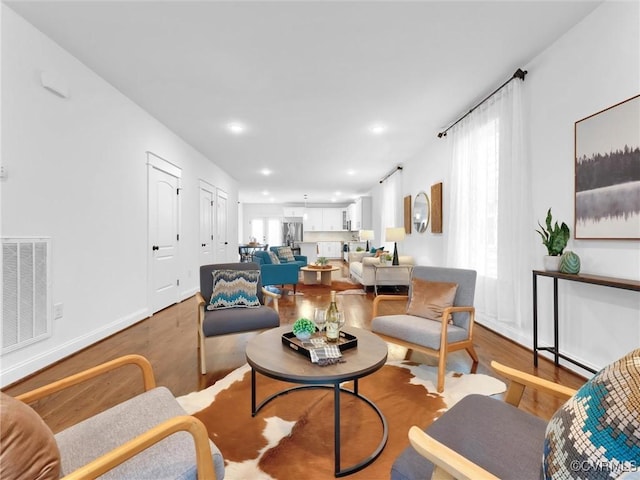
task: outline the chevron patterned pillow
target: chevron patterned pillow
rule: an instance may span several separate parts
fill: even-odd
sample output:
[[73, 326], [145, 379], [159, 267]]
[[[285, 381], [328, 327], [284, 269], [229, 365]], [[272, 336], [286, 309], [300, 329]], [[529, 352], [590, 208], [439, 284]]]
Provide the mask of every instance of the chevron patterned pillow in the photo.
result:
[[255, 308], [261, 306], [257, 294], [257, 287], [260, 271], [258, 270], [215, 270], [212, 272], [213, 278], [213, 289], [210, 303], [207, 307], [208, 310], [242, 307]]

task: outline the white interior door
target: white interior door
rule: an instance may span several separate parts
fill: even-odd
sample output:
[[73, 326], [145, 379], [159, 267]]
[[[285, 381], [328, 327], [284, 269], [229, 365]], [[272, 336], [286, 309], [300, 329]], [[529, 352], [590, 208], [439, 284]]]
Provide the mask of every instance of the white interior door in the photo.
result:
[[179, 297], [178, 293], [179, 279], [178, 245], [179, 239], [179, 177], [150, 165], [149, 166], [148, 190], [149, 194], [149, 250], [151, 254], [150, 270], [151, 297], [150, 302], [153, 313], [177, 302]]
[[214, 235], [213, 225], [214, 215], [214, 194], [213, 189], [206, 186], [201, 186], [200, 191], [200, 265], [206, 265], [214, 263], [213, 251]]
[[229, 262], [228, 249], [227, 218], [227, 193], [217, 188], [216, 193], [216, 199], [215, 203], [216, 211], [216, 225], [215, 232], [217, 252], [217, 258], [219, 262]]

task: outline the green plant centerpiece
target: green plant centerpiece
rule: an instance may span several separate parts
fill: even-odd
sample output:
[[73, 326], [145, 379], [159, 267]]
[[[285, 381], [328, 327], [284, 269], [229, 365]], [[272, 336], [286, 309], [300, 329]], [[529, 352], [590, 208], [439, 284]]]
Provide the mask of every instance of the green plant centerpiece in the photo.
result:
[[324, 266], [328, 264], [328, 260], [327, 257], [318, 257], [317, 260], [317, 264], [321, 266]]
[[553, 259], [545, 259], [545, 269], [555, 271], [559, 270], [559, 259], [567, 245], [570, 235], [569, 227], [563, 222], [559, 225], [557, 221], [552, 225], [553, 220], [550, 207], [547, 214], [544, 227], [538, 222], [540, 229], [535, 231], [541, 235], [543, 245], [547, 248], [548, 257], [558, 257]]
[[302, 340], [310, 338], [312, 334], [316, 332], [316, 326], [314, 322], [306, 318], [300, 318], [294, 322], [292, 330], [294, 334], [298, 339]]

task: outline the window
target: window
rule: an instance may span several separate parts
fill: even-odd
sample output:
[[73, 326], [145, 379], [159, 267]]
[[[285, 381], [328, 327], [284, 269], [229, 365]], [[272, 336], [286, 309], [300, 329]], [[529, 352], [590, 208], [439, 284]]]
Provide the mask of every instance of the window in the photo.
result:
[[250, 236], [255, 238], [258, 242], [272, 246], [282, 245], [282, 223], [280, 218], [270, 218], [267, 217], [263, 218], [255, 218], [251, 220], [251, 232]]
[[475, 302], [477, 317], [488, 325], [506, 323], [522, 325], [529, 313], [529, 278], [533, 262], [531, 258], [533, 235], [531, 224], [532, 217], [530, 167], [524, 151], [521, 105], [521, 81], [512, 81], [452, 128], [451, 143], [451, 165], [449, 195], [450, 208], [446, 221], [446, 263], [450, 266], [477, 270]]

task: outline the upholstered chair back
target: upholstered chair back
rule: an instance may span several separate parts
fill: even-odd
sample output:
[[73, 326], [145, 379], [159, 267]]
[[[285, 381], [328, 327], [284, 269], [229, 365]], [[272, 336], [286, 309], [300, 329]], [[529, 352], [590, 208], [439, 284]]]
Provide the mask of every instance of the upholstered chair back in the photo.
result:
[[[453, 306], [473, 306], [476, 281], [477, 274], [475, 270], [426, 266], [414, 266], [412, 273], [412, 277], [432, 282], [443, 282], [456, 283], [458, 286], [454, 299]], [[469, 326], [469, 314], [465, 312], [453, 313], [453, 323], [458, 326], [468, 331]], [[410, 286], [409, 297], [411, 299], [412, 292]]]

